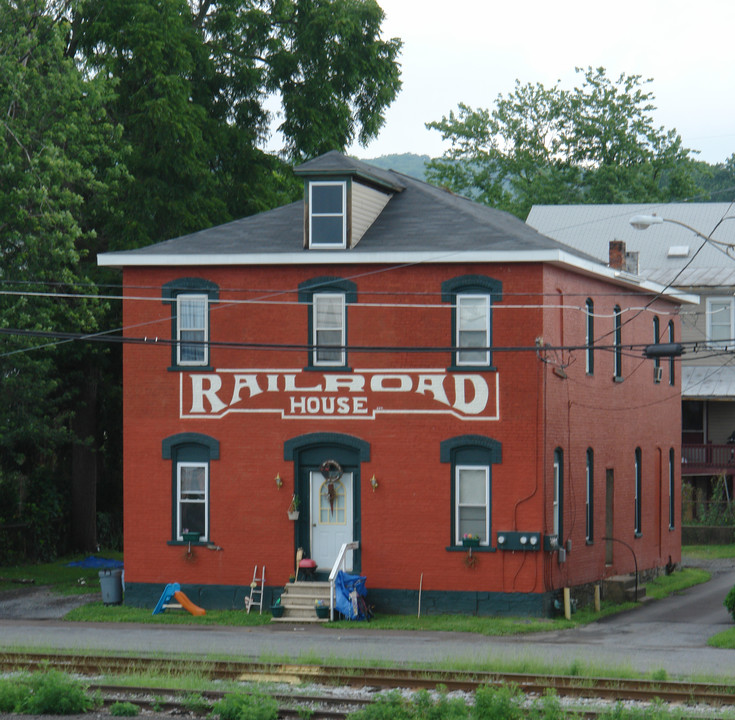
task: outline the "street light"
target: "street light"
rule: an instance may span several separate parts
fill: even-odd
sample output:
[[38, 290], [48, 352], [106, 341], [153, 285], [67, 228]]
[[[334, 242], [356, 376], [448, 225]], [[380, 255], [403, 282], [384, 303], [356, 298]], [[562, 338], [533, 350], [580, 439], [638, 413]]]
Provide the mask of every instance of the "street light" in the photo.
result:
[[[631, 217], [629, 221], [632, 227], [638, 230], [643, 230], [647, 229], [653, 225], [663, 224], [664, 222], [678, 225], [690, 231], [704, 240], [724, 247], [726, 253], [734, 249], [732, 244], [713, 239], [711, 235], [706, 235], [687, 224], [678, 220], [668, 218], [664, 218], [656, 215], [647, 215], [641, 214]], [[735, 219], [735, 216], [728, 216], [720, 219], [712, 232], [713, 233], [722, 222], [731, 219]]]

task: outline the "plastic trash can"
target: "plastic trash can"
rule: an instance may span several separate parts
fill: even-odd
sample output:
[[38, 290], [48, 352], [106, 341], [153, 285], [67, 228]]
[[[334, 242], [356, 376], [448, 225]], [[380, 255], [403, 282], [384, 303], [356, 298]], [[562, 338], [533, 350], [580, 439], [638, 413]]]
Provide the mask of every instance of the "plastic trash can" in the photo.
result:
[[99, 571], [99, 575], [101, 588], [102, 598], [104, 605], [118, 605], [122, 603], [122, 570], [117, 569]]

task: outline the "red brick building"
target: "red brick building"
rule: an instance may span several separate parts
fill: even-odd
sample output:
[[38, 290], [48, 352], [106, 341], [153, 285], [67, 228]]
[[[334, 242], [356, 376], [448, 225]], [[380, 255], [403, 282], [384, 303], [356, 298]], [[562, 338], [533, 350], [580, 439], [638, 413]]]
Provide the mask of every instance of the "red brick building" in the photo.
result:
[[[256, 565], [267, 565], [267, 592], [286, 583], [299, 547], [327, 574], [344, 542], [358, 541], [359, 548], [347, 554], [350, 570], [366, 576], [371, 601], [380, 610], [415, 613], [420, 582], [423, 612], [457, 611], [514, 614], [547, 614], [557, 593], [634, 569], [655, 569], [680, 560], [680, 395], [676, 373], [653, 379], [641, 349], [651, 342], [653, 317], [679, 334], [678, 307], [691, 299], [613, 270], [542, 235], [515, 218], [402, 175], [330, 153], [295, 169], [305, 182], [304, 201], [138, 250], [100, 255], [99, 263], [124, 269], [124, 524], [126, 603], [153, 606], [165, 583], [176, 582], [202, 607], [241, 607]], [[294, 493], [301, 502], [299, 519], [290, 521], [286, 513]], [[465, 533], [480, 538], [472, 553], [462, 544]], [[331, 483], [320, 471], [326, 461], [334, 471]], [[201, 534], [191, 546], [183, 537], [186, 531]]]

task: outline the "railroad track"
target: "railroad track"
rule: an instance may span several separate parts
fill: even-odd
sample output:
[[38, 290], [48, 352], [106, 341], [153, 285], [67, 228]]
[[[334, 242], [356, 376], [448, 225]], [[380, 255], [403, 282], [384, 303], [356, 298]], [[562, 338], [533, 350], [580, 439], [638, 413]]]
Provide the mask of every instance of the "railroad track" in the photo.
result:
[[[631, 700], [649, 702], [657, 698], [665, 703], [685, 705], [699, 704], [720, 707], [735, 706], [735, 685], [674, 681], [537, 675], [513, 673], [396, 668], [353, 668], [319, 665], [169, 658], [26, 653], [0, 653], [0, 672], [51, 668], [89, 677], [110, 676], [139, 673], [175, 675], [195, 675], [203, 680], [283, 683], [295, 686], [307, 684], [335, 687], [430, 689], [442, 688], [472, 692], [481, 686], [514, 685], [527, 695], [540, 695], [552, 689], [559, 697], [600, 699], [606, 701]], [[295, 692], [274, 697], [281, 703], [315, 701], [315, 695], [305, 695]], [[135, 692], [154, 696], [171, 695], [172, 691], [164, 689], [136, 688]], [[370, 700], [341, 699], [356, 709]], [[201, 696], [214, 700], [219, 694], [204, 691]], [[313, 715], [313, 717], [344, 717], [344, 710], [334, 715]], [[98, 686], [108, 692], [112, 692], [108, 686]], [[336, 699], [331, 695], [323, 704]]]

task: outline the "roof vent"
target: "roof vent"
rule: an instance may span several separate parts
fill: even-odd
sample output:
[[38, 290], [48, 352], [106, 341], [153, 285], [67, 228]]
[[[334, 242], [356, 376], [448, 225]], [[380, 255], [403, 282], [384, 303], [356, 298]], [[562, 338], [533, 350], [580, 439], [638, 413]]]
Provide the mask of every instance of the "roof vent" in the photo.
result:
[[689, 246], [679, 245], [681, 246], [670, 246], [668, 252], [667, 257], [679, 257], [684, 258], [689, 256]]

